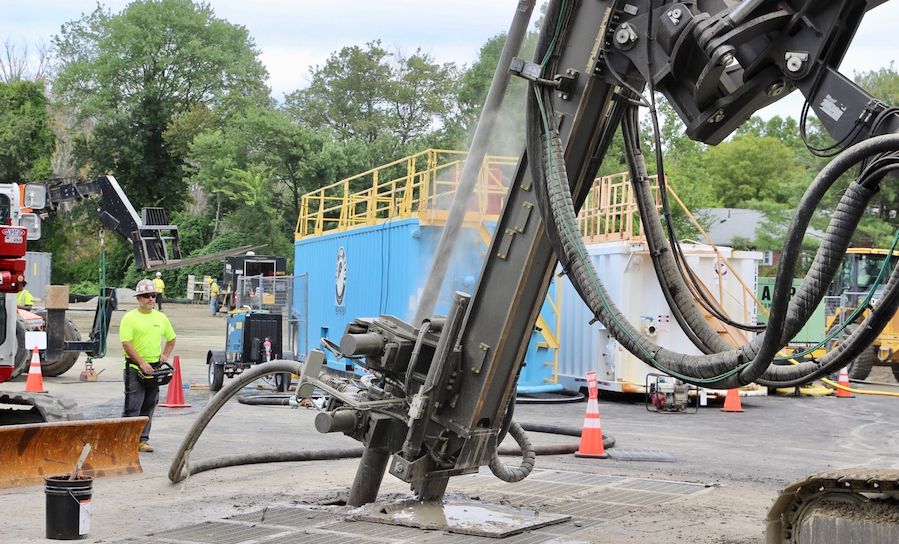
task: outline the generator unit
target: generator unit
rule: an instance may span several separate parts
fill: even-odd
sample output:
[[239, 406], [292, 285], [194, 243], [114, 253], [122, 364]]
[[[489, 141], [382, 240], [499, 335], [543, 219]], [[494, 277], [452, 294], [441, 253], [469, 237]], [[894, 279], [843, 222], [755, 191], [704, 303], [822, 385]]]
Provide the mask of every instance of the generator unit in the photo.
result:
[[[282, 351], [282, 316], [265, 311], [244, 309], [232, 312], [227, 316], [226, 339], [226, 350], [210, 350], [207, 355], [208, 372], [210, 391], [218, 391], [222, 387], [225, 376], [231, 378], [254, 365], [277, 359], [293, 359], [294, 355], [291, 351]], [[290, 374], [275, 374], [274, 384], [278, 391], [287, 391], [291, 378]]]

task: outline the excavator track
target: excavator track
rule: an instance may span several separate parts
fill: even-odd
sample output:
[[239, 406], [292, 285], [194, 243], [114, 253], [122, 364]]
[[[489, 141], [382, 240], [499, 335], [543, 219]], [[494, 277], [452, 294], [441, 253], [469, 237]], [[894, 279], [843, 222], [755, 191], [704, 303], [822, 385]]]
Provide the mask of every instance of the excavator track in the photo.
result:
[[75, 402], [58, 396], [49, 396], [44, 393], [10, 392], [0, 392], [0, 424], [5, 425], [29, 423], [36, 423], [79, 420], [83, 419], [83, 415]]
[[791, 485], [782, 491], [769, 512], [767, 519], [767, 544], [863, 544], [894, 543], [899, 542], [899, 470], [885, 469], [853, 468], [815, 474]]

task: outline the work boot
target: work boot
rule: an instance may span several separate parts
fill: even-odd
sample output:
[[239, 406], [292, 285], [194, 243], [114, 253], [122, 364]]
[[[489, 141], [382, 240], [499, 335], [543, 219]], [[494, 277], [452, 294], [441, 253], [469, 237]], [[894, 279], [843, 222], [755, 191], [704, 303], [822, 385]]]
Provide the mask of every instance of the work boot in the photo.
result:
[[141, 442], [139, 445], [138, 451], [141, 452], [153, 452], [155, 451], [153, 447], [147, 442]]

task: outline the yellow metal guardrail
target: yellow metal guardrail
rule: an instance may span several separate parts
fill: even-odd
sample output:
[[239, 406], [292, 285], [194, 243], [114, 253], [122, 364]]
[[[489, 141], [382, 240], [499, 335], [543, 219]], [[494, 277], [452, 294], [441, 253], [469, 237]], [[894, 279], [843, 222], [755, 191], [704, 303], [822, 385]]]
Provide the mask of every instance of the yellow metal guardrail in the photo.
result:
[[[416, 216], [425, 224], [444, 220], [452, 203], [467, 153], [459, 151], [428, 149], [317, 189], [303, 196], [295, 233], [296, 240], [333, 231], [341, 231], [363, 226], [371, 226], [388, 219], [401, 219]], [[508, 184], [517, 161], [517, 157], [489, 156], [484, 158], [472, 201], [469, 221], [496, 220], [503, 207]]]
[[[586, 243], [594, 243], [619, 240], [643, 239], [638, 209], [628, 173], [621, 173], [597, 178], [594, 182], [578, 215], [578, 225]], [[654, 195], [657, 208], [661, 208], [659, 194], [658, 180], [656, 176], [652, 176], [649, 181], [650, 187]]]

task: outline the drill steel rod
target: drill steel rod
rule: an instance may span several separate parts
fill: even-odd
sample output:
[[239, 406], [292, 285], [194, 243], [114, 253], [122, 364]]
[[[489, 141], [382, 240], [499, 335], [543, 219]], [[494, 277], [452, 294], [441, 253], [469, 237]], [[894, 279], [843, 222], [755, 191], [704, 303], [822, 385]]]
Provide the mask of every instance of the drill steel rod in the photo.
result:
[[416, 327], [426, 318], [432, 315], [465, 215], [471, 195], [477, 182], [480, 169], [510, 77], [509, 67], [513, 58], [519, 51], [523, 42], [536, 0], [520, 0], [496, 68], [490, 88], [477, 125], [450, 211], [435, 252], [413, 323]]

